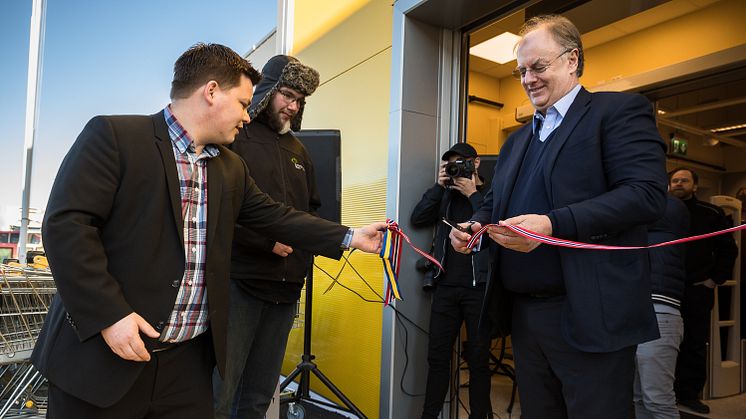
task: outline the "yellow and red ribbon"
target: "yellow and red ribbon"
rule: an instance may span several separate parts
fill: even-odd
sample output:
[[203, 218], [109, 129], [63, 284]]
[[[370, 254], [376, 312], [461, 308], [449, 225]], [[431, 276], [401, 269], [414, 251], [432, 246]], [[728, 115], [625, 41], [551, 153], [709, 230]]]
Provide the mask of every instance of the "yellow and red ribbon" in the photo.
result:
[[398, 280], [402, 247], [402, 239], [408, 243], [416, 252], [429, 260], [442, 271], [443, 269], [440, 263], [430, 255], [414, 246], [408, 237], [394, 220], [386, 219], [388, 227], [384, 234], [381, 250], [379, 255], [382, 259], [384, 268], [384, 275], [386, 282], [386, 292], [384, 304], [388, 305], [395, 299], [402, 300]]

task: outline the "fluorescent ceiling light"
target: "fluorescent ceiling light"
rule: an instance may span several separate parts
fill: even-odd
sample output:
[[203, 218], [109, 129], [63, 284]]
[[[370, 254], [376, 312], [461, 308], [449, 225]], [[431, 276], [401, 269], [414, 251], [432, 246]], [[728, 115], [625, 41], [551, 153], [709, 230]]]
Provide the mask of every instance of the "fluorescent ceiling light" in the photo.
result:
[[510, 32], [505, 32], [497, 36], [483, 42], [470, 48], [470, 54], [491, 61], [501, 64], [505, 64], [515, 59], [514, 48], [520, 37]]
[[717, 128], [711, 129], [710, 131], [714, 133], [718, 133], [730, 131], [739, 129], [746, 128], [746, 124], [736, 124], [738, 125], [734, 125]]

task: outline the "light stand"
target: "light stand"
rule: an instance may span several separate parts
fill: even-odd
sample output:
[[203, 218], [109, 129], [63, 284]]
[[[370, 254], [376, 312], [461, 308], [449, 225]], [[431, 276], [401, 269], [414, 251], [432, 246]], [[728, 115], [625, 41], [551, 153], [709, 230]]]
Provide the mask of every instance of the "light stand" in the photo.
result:
[[312, 299], [313, 293], [313, 262], [306, 278], [305, 301], [304, 328], [304, 347], [300, 362], [295, 368], [280, 384], [280, 393], [300, 374], [300, 378], [298, 388], [293, 394], [287, 397], [281, 397], [281, 403], [298, 402], [304, 400], [336, 408], [340, 406], [325, 401], [312, 399], [310, 393], [310, 373], [314, 374], [333, 394], [339, 398], [347, 409], [343, 409], [352, 413], [363, 419], [367, 418], [318, 368], [313, 361], [315, 357], [311, 352]]

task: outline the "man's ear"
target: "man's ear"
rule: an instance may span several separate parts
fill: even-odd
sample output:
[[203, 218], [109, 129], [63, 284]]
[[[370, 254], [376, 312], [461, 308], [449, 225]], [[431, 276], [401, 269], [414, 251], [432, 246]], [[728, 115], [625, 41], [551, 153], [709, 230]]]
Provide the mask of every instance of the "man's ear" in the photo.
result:
[[211, 104], [213, 103], [215, 94], [219, 88], [218, 83], [214, 80], [210, 80], [204, 85], [203, 90], [203, 96], [206, 101]]
[[577, 71], [579, 60], [579, 53], [577, 49], [574, 49], [568, 53], [568, 63], [571, 69], [573, 74]]
[[478, 168], [480, 164], [480, 157], [476, 157], [475, 156], [474, 161], [475, 168]]

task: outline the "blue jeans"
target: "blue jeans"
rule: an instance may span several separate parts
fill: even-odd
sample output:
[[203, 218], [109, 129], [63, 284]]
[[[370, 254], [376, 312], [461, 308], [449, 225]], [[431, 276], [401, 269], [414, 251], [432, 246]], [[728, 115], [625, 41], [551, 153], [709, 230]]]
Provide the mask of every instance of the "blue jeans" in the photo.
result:
[[676, 365], [679, 348], [683, 335], [683, 323], [682, 318], [679, 314], [656, 313], [661, 338], [638, 345], [636, 356], [636, 370], [634, 386], [634, 400], [637, 419], [676, 419], [680, 417], [674, 392], [674, 382]]
[[229, 321], [226, 349], [227, 353], [225, 375], [221, 381], [217, 373], [214, 374], [215, 412], [215, 419], [263, 419], [270, 403], [278, 382], [287, 342], [296, 312], [296, 303], [276, 304], [257, 299], [239, 288], [232, 281], [231, 286]]

